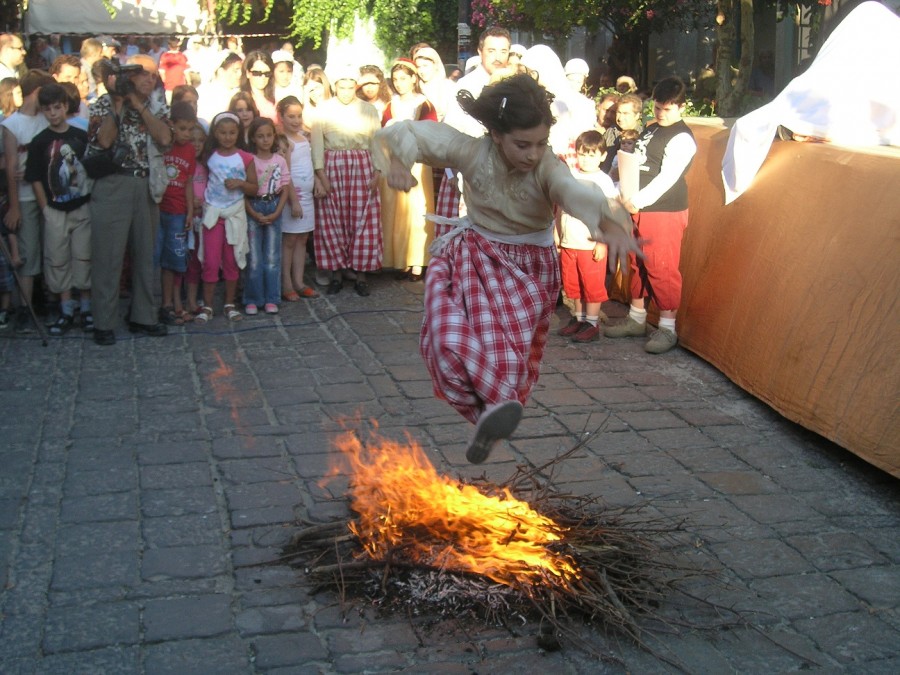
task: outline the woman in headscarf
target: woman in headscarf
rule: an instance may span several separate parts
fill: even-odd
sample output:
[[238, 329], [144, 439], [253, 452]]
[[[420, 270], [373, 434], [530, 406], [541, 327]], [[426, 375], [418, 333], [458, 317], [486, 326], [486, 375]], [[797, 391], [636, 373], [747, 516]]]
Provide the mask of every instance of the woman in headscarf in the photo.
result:
[[211, 120], [220, 112], [227, 111], [232, 96], [239, 91], [242, 69], [241, 70], [242, 58], [235, 53], [226, 51], [221, 53], [218, 58], [211, 81], [200, 85], [197, 90], [199, 95], [198, 108], [198, 117], [207, 120]]

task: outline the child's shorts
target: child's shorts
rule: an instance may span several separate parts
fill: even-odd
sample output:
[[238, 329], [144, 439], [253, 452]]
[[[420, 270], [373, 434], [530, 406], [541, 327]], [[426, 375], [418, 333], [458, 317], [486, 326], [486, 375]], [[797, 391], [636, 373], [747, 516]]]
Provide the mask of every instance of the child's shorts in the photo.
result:
[[154, 266], [182, 274], [187, 270], [188, 256], [188, 234], [185, 228], [186, 214], [171, 214], [160, 211], [160, 225], [158, 229], [154, 257]]

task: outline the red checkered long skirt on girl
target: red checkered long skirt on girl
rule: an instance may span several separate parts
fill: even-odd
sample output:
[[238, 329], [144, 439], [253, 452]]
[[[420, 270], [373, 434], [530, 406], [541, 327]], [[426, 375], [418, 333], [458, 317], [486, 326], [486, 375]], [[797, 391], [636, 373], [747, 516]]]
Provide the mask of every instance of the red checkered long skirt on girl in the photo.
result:
[[425, 313], [420, 342], [420, 350], [432, 378], [435, 396], [446, 400], [469, 421], [476, 422], [486, 405], [516, 399], [524, 404], [536, 382], [560, 285], [559, 259], [555, 248], [527, 244], [515, 245], [491, 241], [472, 229], [467, 229], [451, 240], [442, 253], [432, 259], [426, 276]]
[[314, 237], [316, 262], [317, 268], [328, 270], [352, 269], [365, 272], [377, 270], [381, 267], [383, 250], [380, 196], [377, 189], [374, 194], [368, 188], [374, 172], [369, 152], [365, 150], [325, 150], [325, 172], [331, 184], [331, 192], [317, 203], [317, 215], [322, 216]]

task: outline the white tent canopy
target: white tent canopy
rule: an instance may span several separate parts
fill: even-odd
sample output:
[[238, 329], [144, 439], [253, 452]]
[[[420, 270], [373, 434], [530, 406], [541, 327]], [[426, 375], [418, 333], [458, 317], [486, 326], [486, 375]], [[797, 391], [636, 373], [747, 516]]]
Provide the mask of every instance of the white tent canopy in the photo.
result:
[[112, 0], [111, 4], [118, 12], [113, 19], [100, 0], [30, 0], [25, 17], [25, 33], [30, 34], [86, 34], [90, 35], [109, 34], [153, 34], [157, 35], [194, 34], [201, 31], [205, 18], [196, 0]]

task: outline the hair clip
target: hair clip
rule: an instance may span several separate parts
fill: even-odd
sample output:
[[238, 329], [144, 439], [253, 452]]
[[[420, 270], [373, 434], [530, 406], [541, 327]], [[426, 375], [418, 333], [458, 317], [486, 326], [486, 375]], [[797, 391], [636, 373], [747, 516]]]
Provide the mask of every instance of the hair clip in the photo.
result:
[[505, 108], [507, 103], [507, 97], [503, 97], [501, 101], [499, 106], [498, 119], [502, 119], [505, 112]]

